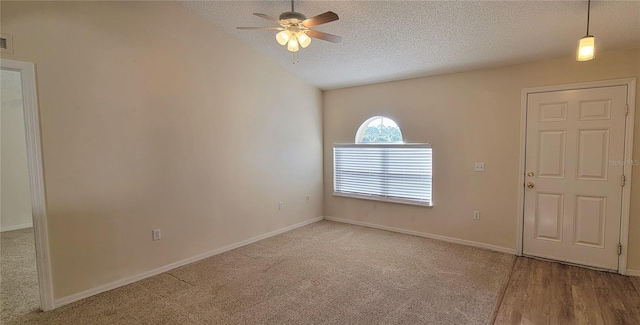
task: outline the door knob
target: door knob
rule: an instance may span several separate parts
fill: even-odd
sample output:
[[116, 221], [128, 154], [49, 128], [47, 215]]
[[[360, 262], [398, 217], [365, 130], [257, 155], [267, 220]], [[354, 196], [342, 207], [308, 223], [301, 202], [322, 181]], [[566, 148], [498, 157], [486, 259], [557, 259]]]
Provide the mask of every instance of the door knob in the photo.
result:
[[529, 177], [533, 177], [534, 176], [534, 172], [531, 171], [527, 173], [528, 178]]
[[535, 188], [533, 187], [535, 186], [533, 182], [528, 182], [527, 185], [527, 187], [531, 189], [531, 188]]

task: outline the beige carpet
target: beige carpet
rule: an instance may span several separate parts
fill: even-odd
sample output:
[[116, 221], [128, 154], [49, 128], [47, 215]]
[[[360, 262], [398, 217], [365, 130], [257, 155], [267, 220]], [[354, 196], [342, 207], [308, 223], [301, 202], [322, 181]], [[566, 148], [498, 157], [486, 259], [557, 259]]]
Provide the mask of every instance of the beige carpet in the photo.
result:
[[0, 303], [1, 307], [0, 318], [0, 323], [5, 323], [27, 313], [39, 310], [39, 298], [35, 255], [34, 236], [32, 228], [4, 232], [0, 233]]
[[491, 317], [512, 264], [513, 256], [424, 238], [327, 221], [322, 221], [122, 287], [46, 313], [38, 312], [27, 315], [15, 322], [22, 324], [485, 324]]

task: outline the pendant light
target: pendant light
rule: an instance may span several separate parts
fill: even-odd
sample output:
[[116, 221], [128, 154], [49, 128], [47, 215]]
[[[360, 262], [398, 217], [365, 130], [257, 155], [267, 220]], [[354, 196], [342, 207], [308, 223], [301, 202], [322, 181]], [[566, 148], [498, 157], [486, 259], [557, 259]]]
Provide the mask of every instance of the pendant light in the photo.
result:
[[586, 36], [580, 39], [578, 43], [578, 47], [576, 57], [577, 61], [587, 61], [591, 60], [595, 58], [595, 37], [589, 34], [590, 12], [590, 0], [588, 0], [587, 25], [587, 29]]

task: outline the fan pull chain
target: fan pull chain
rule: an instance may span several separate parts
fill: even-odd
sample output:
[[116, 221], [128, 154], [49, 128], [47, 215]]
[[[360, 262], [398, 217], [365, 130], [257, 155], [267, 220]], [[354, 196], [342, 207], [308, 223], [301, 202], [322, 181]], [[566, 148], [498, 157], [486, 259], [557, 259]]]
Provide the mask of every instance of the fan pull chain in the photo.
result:
[[292, 52], [292, 64], [295, 64], [300, 62], [300, 60], [297, 52]]

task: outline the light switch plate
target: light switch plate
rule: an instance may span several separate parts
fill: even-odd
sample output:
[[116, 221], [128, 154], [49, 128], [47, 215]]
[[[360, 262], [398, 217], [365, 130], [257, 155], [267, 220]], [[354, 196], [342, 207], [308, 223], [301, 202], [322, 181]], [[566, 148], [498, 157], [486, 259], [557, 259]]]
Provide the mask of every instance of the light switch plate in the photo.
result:
[[161, 238], [161, 229], [153, 229], [152, 232], [152, 239], [153, 241], [160, 240]]
[[475, 163], [475, 171], [478, 172], [484, 172], [485, 165], [483, 164], [485, 163]]

